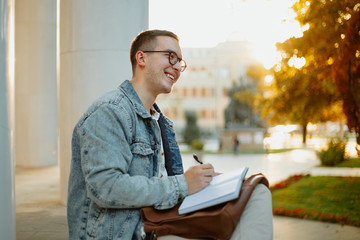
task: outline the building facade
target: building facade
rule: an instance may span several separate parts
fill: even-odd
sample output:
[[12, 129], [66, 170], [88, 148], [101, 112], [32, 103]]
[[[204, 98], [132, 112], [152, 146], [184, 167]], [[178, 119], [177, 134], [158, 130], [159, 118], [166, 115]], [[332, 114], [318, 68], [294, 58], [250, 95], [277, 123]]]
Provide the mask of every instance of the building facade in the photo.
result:
[[246, 75], [246, 71], [247, 67], [255, 62], [251, 55], [251, 45], [245, 41], [226, 41], [213, 48], [184, 48], [182, 53], [188, 67], [182, 74], [181, 78], [179, 79], [174, 88], [174, 92], [168, 95], [161, 95], [158, 99], [158, 103], [161, 107], [162, 111], [173, 120], [178, 132], [185, 126], [185, 112], [189, 110], [197, 112], [198, 122], [199, 126], [208, 131], [215, 133], [224, 127], [225, 121], [224, 109], [228, 106], [230, 100], [228, 94], [228, 90], [235, 82], [246, 85], [250, 80]]

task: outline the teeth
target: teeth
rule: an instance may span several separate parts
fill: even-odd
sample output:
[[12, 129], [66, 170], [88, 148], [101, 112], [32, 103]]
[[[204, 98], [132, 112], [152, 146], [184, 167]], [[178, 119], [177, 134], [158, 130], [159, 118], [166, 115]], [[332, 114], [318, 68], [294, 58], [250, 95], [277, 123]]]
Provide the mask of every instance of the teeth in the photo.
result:
[[166, 74], [167, 76], [173, 80], [174, 80], [174, 76], [170, 75], [171, 74]]

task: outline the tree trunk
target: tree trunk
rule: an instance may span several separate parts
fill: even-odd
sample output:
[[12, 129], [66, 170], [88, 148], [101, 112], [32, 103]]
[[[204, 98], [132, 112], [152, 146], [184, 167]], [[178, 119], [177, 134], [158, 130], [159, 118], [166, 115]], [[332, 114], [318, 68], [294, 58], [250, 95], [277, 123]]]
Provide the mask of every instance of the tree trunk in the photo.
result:
[[358, 157], [360, 157], [360, 133], [358, 132], [356, 132], [356, 140], [357, 144], [356, 145], [356, 149]]
[[304, 123], [306, 124], [302, 125], [302, 143], [305, 144], [306, 144], [307, 129], [307, 127], [308, 123]]

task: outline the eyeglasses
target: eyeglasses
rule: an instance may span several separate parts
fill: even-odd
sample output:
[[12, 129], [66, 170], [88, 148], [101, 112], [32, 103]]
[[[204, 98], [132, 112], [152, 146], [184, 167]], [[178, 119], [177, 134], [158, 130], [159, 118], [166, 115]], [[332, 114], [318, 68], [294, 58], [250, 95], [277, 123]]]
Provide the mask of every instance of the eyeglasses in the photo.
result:
[[170, 63], [172, 65], [176, 65], [179, 61], [180, 67], [180, 71], [182, 72], [186, 69], [187, 65], [185, 61], [185, 60], [182, 59], [178, 57], [178, 56], [175, 52], [171, 51], [143, 51], [141, 52], [148, 53], [168, 53], [169, 64]]

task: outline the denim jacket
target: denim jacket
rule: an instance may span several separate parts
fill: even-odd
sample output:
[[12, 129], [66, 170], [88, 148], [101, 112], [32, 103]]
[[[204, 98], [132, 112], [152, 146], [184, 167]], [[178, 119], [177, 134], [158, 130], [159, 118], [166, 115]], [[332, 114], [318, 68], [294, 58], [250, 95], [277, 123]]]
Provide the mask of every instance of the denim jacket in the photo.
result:
[[145, 109], [130, 81], [126, 80], [121, 84], [119, 88], [106, 94], [91, 105], [75, 126], [72, 141], [72, 160], [69, 181], [67, 210], [69, 233], [69, 239], [141, 239], [141, 229], [143, 224], [140, 218], [140, 208], [146, 206], [153, 206], [158, 209], [164, 209], [173, 207], [187, 195], [187, 184], [183, 172], [182, 162], [171, 121], [166, 118], [164, 122], [169, 153], [167, 155], [171, 157], [171, 170], [174, 175], [162, 178], [158, 177], [158, 164], [161, 145], [161, 132], [158, 124]]

